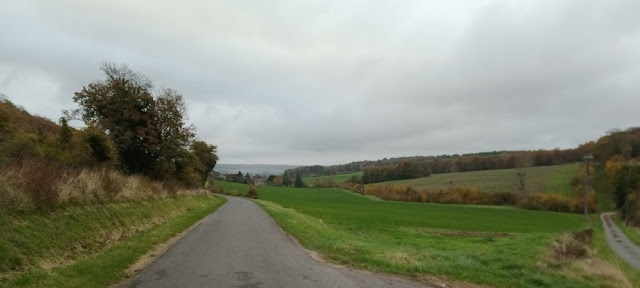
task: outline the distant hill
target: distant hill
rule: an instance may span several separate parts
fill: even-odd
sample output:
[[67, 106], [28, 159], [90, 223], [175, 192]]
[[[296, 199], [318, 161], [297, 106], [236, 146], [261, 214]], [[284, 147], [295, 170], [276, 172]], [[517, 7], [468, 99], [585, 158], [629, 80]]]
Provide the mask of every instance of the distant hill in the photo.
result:
[[213, 170], [225, 174], [229, 174], [236, 173], [239, 171], [244, 174], [248, 173], [251, 175], [282, 175], [286, 170], [291, 169], [298, 167], [294, 165], [285, 165], [263, 164], [217, 164]]

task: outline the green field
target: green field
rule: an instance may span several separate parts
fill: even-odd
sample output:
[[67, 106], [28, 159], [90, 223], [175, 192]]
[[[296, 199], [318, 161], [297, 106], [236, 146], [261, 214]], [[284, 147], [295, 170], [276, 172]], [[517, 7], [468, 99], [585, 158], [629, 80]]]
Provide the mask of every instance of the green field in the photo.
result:
[[515, 174], [520, 171], [527, 172], [524, 178], [526, 191], [534, 193], [552, 193], [564, 195], [571, 195], [572, 191], [571, 180], [579, 168], [579, 164], [567, 164], [563, 165], [532, 167], [521, 169], [508, 169], [477, 171], [454, 173], [438, 174], [434, 174], [428, 177], [414, 179], [383, 182], [378, 184], [398, 184], [411, 186], [417, 189], [444, 189], [452, 185], [459, 186], [470, 187], [474, 186], [481, 192], [495, 193], [502, 192], [512, 192], [518, 190], [518, 176]]
[[328, 181], [332, 179], [337, 183], [344, 182], [350, 179], [354, 176], [360, 177], [362, 176], [362, 172], [357, 172], [353, 173], [336, 175], [324, 176], [307, 177], [303, 177], [302, 179], [305, 184], [310, 185], [317, 181]]
[[[522, 210], [508, 207], [484, 207], [373, 201], [356, 194], [337, 189], [301, 189], [263, 186], [259, 187], [261, 200], [257, 201], [276, 221], [283, 229], [298, 239], [306, 248], [320, 252], [328, 261], [373, 271], [405, 275], [419, 279], [434, 278], [470, 282], [499, 287], [633, 287], [612, 275], [591, 275], [578, 264], [549, 262], [554, 265], [541, 265], [550, 257], [552, 241], [563, 232], [577, 231], [587, 227], [580, 215]], [[223, 188], [241, 192], [244, 185], [232, 183], [218, 182]], [[640, 284], [640, 277], [627, 270], [635, 285]], [[630, 267], [609, 269], [616, 271]], [[601, 265], [603, 261], [592, 261]]]

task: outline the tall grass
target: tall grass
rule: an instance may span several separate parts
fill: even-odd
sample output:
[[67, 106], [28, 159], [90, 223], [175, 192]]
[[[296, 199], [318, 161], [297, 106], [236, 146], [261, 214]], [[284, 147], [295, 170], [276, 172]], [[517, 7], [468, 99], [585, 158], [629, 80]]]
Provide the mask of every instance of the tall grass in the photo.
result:
[[207, 192], [203, 189], [186, 189], [169, 182], [160, 182], [152, 181], [142, 176], [127, 176], [115, 170], [107, 168], [90, 168], [78, 170], [68, 168], [56, 162], [43, 160], [12, 161], [0, 167], [0, 210], [7, 212], [24, 211], [40, 209], [49, 209], [59, 205], [90, 203], [104, 201], [119, 201], [150, 198], [160, 198], [185, 195], [201, 195]]

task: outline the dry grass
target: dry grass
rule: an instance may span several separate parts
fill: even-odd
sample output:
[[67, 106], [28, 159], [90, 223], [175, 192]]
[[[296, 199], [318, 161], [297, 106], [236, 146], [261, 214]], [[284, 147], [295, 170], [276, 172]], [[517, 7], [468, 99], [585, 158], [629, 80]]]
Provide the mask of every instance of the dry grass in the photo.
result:
[[539, 267], [546, 270], [551, 270], [558, 271], [570, 278], [588, 279], [600, 287], [632, 288], [633, 286], [622, 270], [608, 262], [604, 261], [598, 257], [596, 252], [591, 249], [589, 243], [581, 241], [579, 233], [570, 234], [566, 233], [556, 239], [551, 245], [552, 249], [546, 253], [538, 263]]
[[202, 195], [207, 193], [205, 189], [186, 189], [172, 183], [165, 183], [153, 181], [141, 176], [128, 176], [110, 168], [98, 168], [78, 170], [69, 169], [54, 162], [39, 160], [31, 160], [19, 162], [10, 163], [0, 168], [0, 208], [6, 211], [21, 211], [50, 208], [62, 204], [75, 204], [111, 201], [120, 201], [179, 196]]
[[572, 235], [567, 233], [563, 233], [559, 238], [554, 241], [553, 245], [554, 257], [559, 261], [567, 261], [587, 257], [590, 253], [589, 248], [585, 244], [578, 240]]

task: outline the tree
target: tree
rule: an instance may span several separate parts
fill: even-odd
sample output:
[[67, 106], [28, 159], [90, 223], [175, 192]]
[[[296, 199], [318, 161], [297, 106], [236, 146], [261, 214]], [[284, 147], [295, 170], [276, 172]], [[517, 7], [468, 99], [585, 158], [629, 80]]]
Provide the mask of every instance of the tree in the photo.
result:
[[59, 120], [59, 122], [61, 127], [58, 134], [58, 141], [64, 150], [68, 150], [73, 136], [73, 133], [70, 127], [69, 127], [67, 119], [63, 117], [62, 116]]
[[277, 176], [273, 178], [272, 182], [274, 186], [282, 186], [283, 184], [283, 176]]
[[627, 190], [625, 178], [626, 174], [625, 171], [624, 158], [620, 155], [616, 155], [607, 160], [605, 164], [605, 174], [609, 188], [613, 193], [612, 195], [616, 205], [616, 208], [623, 208], [625, 203], [627, 199]]
[[238, 172], [234, 178], [234, 182], [241, 183], [243, 182], [244, 178], [244, 177], [241, 171], [238, 171]]
[[218, 155], [217, 157], [216, 152], [217, 147], [214, 145], [210, 145], [205, 142], [201, 141], [192, 141], [190, 148], [191, 152], [193, 153], [201, 164], [202, 168], [200, 172], [203, 178], [203, 183], [206, 183], [206, 178], [209, 172], [213, 170], [218, 160]]
[[251, 185], [254, 185], [253, 181], [251, 177], [248, 172], [247, 172], [244, 178], [243, 183]]
[[293, 184], [291, 180], [287, 174], [285, 172], [282, 177], [282, 186], [286, 186], [287, 187], [291, 186]]
[[159, 140], [159, 147], [161, 151], [159, 155], [160, 160], [172, 163], [178, 160], [186, 150], [195, 135], [193, 126], [186, 126], [185, 122], [186, 112], [186, 108], [182, 96], [177, 91], [170, 89], [163, 89], [161, 95], [157, 97], [155, 101], [156, 117], [155, 122]]
[[100, 68], [106, 75], [106, 80], [91, 83], [80, 91], [75, 93], [73, 99], [80, 107], [75, 114], [80, 114], [85, 123], [92, 123], [108, 133], [118, 153], [119, 164], [124, 171], [130, 174], [142, 173], [150, 174], [158, 157], [160, 151], [158, 130], [155, 124], [157, 117], [154, 100], [149, 90], [153, 87], [151, 82], [141, 75], [132, 71], [125, 65], [118, 66], [112, 63], [103, 63]]
[[305, 183], [303, 182], [301, 178], [300, 173], [297, 169], [296, 171], [296, 176], [294, 184], [294, 187], [298, 188], [302, 188], [306, 187]]
[[115, 149], [113, 146], [112, 142], [110, 142], [108, 135], [97, 127], [93, 125], [89, 125], [89, 126], [82, 130], [83, 140], [88, 144], [91, 149], [91, 156], [95, 162], [102, 163], [112, 161], [115, 165], [116, 153]]
[[117, 152], [120, 166], [127, 174], [144, 174], [157, 179], [180, 179], [189, 185], [194, 185], [195, 179], [200, 179], [204, 185], [207, 173], [214, 167], [216, 162], [215, 147], [199, 141], [193, 146], [192, 141], [195, 135], [193, 126], [186, 125], [186, 108], [182, 96], [177, 91], [164, 88], [156, 98], [151, 94], [152, 84], [148, 78], [131, 70], [125, 65], [116, 65], [112, 63], [103, 63], [100, 68], [107, 75], [105, 80], [91, 83], [80, 91], [75, 93], [74, 100], [81, 107], [68, 115], [75, 116], [79, 115], [87, 124], [97, 126], [109, 135]]

